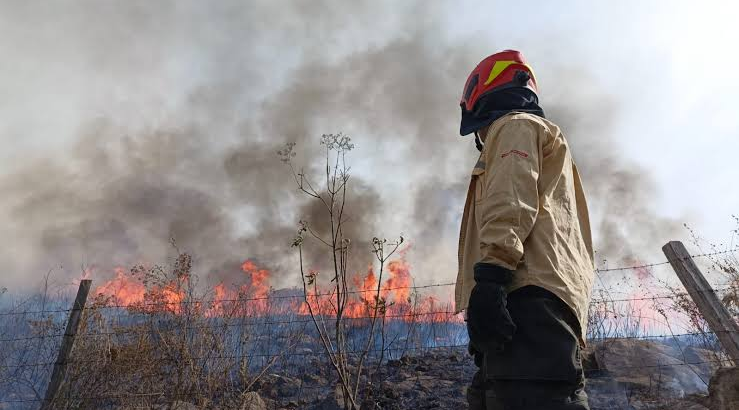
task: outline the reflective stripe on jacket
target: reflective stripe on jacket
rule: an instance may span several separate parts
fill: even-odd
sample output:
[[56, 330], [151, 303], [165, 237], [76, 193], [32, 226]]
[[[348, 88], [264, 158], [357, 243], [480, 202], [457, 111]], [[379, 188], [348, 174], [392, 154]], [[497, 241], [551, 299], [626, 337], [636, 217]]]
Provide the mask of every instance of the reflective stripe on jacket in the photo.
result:
[[588, 309], [594, 272], [592, 244], [588, 210], [579, 175], [566, 141], [558, 126], [547, 120], [527, 113], [511, 113], [500, 118], [491, 124], [486, 137], [484, 148], [473, 170], [462, 219], [459, 244], [459, 268], [455, 292], [456, 312], [466, 309], [471, 291], [474, 285], [473, 266], [478, 261], [496, 264], [515, 271], [509, 292], [528, 285], [539, 286], [555, 294], [573, 310], [581, 328], [581, 343], [585, 340]]

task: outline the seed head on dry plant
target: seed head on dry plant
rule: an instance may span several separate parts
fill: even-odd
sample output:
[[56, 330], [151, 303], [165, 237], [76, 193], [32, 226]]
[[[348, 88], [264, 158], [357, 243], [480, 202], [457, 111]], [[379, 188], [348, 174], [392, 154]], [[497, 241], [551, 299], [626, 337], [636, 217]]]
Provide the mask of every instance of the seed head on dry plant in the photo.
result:
[[[350, 304], [352, 295], [357, 293], [349, 276], [349, 266], [351, 261], [352, 239], [346, 236], [346, 228], [350, 221], [351, 210], [347, 208], [347, 187], [350, 180], [350, 169], [346, 161], [346, 154], [355, 147], [349, 136], [338, 134], [324, 134], [319, 142], [325, 149], [324, 174], [315, 181], [302, 170], [297, 170], [293, 164], [295, 144], [291, 142], [278, 152], [279, 158], [289, 166], [298, 189], [304, 194], [323, 205], [323, 215], [317, 220], [301, 219], [296, 237], [291, 244], [298, 250], [305, 305], [315, 327], [320, 342], [337, 377], [342, 394], [344, 407], [348, 409], [358, 409], [364, 381], [369, 380], [370, 367], [366, 365], [374, 346], [377, 321], [385, 315], [389, 303], [382, 297], [381, 286], [386, 263], [399, 248], [404, 240], [402, 236], [393, 241], [374, 237], [371, 242], [371, 251], [378, 265], [378, 276], [371, 298], [362, 297], [369, 323], [367, 327], [368, 336], [359, 349], [353, 349], [348, 345], [346, 309]], [[330, 261], [327, 280], [331, 289], [323, 294], [319, 286], [320, 272], [306, 267], [306, 243], [309, 239], [319, 245], [317, 252]], [[317, 225], [328, 228], [316, 229]], [[380, 350], [384, 351], [384, 343]]]
[[[661, 317], [661, 325], [668, 330], [672, 340], [682, 355], [681, 359], [687, 363], [685, 347], [692, 346], [702, 348], [712, 356], [712, 361], [720, 366], [727, 362], [727, 356], [697, 305], [683, 287], [667, 280], [657, 280], [665, 291], [662, 297], [653, 299], [651, 309]], [[694, 246], [698, 249], [696, 262], [708, 261], [707, 277], [712, 287], [737, 321], [739, 318], [739, 307], [736, 303], [739, 299], [739, 276], [737, 272], [739, 265], [736, 255], [737, 246], [736, 242], [738, 230], [733, 230], [731, 239], [728, 244], [709, 242], [686, 225]], [[699, 373], [696, 367], [688, 364], [687, 368], [691, 371], [707, 385], [708, 380]], [[739, 220], [734, 216], [735, 221], [739, 227]], [[683, 328], [675, 329], [676, 325]]]
[[731, 215], [734, 222], [734, 229], [731, 230], [731, 235], [727, 243], [716, 243], [708, 240], [699, 235], [696, 231], [685, 225], [689, 232], [693, 243], [699, 250], [701, 254], [706, 254], [710, 264], [709, 268], [711, 273], [718, 277], [718, 281], [714, 286], [721, 297], [722, 301], [727, 307], [732, 315], [739, 321], [739, 216]]
[[735, 224], [735, 228], [731, 230], [731, 235], [728, 243], [718, 243], [705, 239], [694, 230], [687, 225], [684, 225], [689, 232], [693, 245], [698, 249], [700, 254], [704, 255], [708, 263], [708, 274], [711, 276], [712, 286], [734, 318], [739, 321], [739, 216], [732, 215]]

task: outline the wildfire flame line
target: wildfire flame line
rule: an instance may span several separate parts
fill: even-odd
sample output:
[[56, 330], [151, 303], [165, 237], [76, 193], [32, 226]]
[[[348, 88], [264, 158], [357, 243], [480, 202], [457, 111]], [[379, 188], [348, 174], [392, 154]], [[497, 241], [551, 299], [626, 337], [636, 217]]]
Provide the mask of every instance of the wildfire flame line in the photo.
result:
[[[199, 301], [193, 301], [171, 302], [181, 304], [206, 303], [219, 301], [222, 302], [238, 302], [268, 300], [291, 299], [304, 299], [305, 295], [271, 295], [263, 297], [254, 297], [230, 299], [220, 299], [216, 298]], [[425, 289], [448, 286], [454, 286], [456, 283], [446, 283], [399, 287], [385, 288], [381, 288], [381, 291], [390, 291], [406, 289], [412, 290], [421, 289]], [[149, 304], [137, 304], [125, 305], [107, 304], [104, 308], [127, 308], [137, 306], [145, 306]], [[330, 293], [325, 293], [311, 294], [310, 297], [332, 297], [336, 295], [335, 291]], [[377, 291], [374, 289], [368, 290], [346, 291], [345, 294], [358, 294]], [[56, 312], [63, 312], [71, 310], [69, 309], [54, 311], [39, 311], [34, 313]], [[165, 305], [170, 302], [150, 303], [154, 306], [159, 305]], [[33, 313], [35, 312], [25, 312], [28, 313]]]
[[[336, 290], [327, 292], [316, 286], [308, 295], [274, 295], [269, 283], [271, 274], [269, 270], [259, 267], [253, 260], [246, 260], [241, 265], [241, 270], [246, 276], [246, 284], [230, 287], [221, 282], [212, 289], [213, 298], [205, 300], [191, 300], [187, 298], [181, 284], [174, 282], [147, 286], [135, 277], [126, 274], [124, 268], [116, 268], [114, 278], [95, 289], [94, 295], [104, 300], [103, 308], [125, 308], [148, 313], [182, 313], [184, 305], [193, 305], [197, 309], [206, 308], [205, 315], [210, 317], [227, 316], [264, 316], [274, 313], [271, 301], [282, 299], [303, 299], [289, 306], [281, 306], [287, 313], [308, 314], [308, 304], [315, 308], [317, 314], [326, 316], [331, 314], [333, 305], [330, 298], [336, 296]], [[388, 262], [386, 276], [381, 285], [371, 267], [364, 276], [355, 275], [353, 282], [357, 289], [343, 293], [357, 296], [348, 300], [343, 313], [345, 318], [382, 317], [408, 317], [404, 312], [417, 311], [425, 315], [443, 315], [441, 307], [451, 305], [441, 303], [435, 295], [419, 295], [416, 290], [455, 285], [448, 283], [412, 286], [410, 267], [404, 259]], [[244, 302], [253, 302], [247, 306]]]
[[[674, 299], [678, 297], [689, 295], [683, 292], [667, 295], [659, 295], [644, 297], [615, 299], [609, 298], [603, 298], [591, 299], [590, 305], [615, 302], [626, 302], [648, 300]], [[5, 316], [14, 316], [53, 313], [64, 313], [73, 310], [69, 308], [63, 308], [61, 309], [33, 310], [17, 311], [0, 312], [0, 317]], [[253, 299], [248, 298], [227, 300], [220, 300], [224, 302], [247, 302], [252, 300], [289, 299], [303, 299], [304, 295], [271, 295], [265, 298]], [[143, 304], [121, 305], [110, 303], [103, 306], [96, 306], [95, 309], [114, 309], [118, 308], [123, 309], [152, 305], [153, 306], [165, 304], [169, 302], [157, 302], [159, 303]], [[454, 283], [444, 283], [410, 287], [410, 289], [421, 289], [454, 285]], [[723, 291], [733, 289], [730, 285], [723, 287], [712, 287], [712, 290], [703, 290], [699, 289], [695, 292], [707, 292]], [[187, 301], [177, 302], [182, 304], [209, 303], [217, 299], [207, 299], [199, 302], [191, 301]], [[335, 294], [320, 294], [316, 296], [332, 296]], [[382, 288], [386, 290], [393, 290], [396, 288]], [[365, 291], [359, 291], [357, 292], [347, 292], [350, 293], [361, 293]]]

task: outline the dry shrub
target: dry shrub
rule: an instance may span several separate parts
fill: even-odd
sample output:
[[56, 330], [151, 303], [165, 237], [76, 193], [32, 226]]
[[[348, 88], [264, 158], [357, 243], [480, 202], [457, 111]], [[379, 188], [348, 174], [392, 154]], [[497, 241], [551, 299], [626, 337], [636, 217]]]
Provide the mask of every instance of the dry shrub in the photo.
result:
[[[88, 304], [63, 384], [53, 408], [95, 408], [115, 406], [150, 408], [179, 401], [192, 403], [203, 408], [240, 407], [240, 401], [266, 371], [276, 364], [281, 355], [298, 341], [303, 331], [301, 327], [283, 328], [278, 337], [271, 336], [273, 325], [259, 325], [277, 316], [271, 312], [260, 312], [260, 316], [245, 317], [253, 300], [246, 297], [229, 302], [228, 308], [219, 310], [219, 316], [212, 316], [213, 303], [195, 291], [195, 279], [191, 272], [191, 257], [181, 252], [170, 271], [158, 266], [147, 269], [135, 266], [130, 274], [145, 277], [147, 292], [143, 301], [126, 307], [115, 307], [111, 300], [99, 297]], [[269, 327], [270, 335], [264, 332]]]

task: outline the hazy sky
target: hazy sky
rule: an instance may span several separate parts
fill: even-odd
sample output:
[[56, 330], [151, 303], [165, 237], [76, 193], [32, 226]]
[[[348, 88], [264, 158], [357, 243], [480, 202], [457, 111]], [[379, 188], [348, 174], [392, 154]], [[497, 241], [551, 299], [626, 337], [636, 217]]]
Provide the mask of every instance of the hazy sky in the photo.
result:
[[[534, 63], [554, 57], [582, 66], [615, 98], [614, 132], [618, 141], [617, 149], [627, 158], [639, 162], [655, 179], [655, 192], [650, 196], [661, 214], [680, 218], [715, 240], [727, 239], [733, 226], [731, 216], [739, 211], [739, 192], [735, 188], [739, 172], [736, 155], [739, 144], [739, 102], [735, 99], [739, 88], [739, 77], [730, 70], [739, 62], [739, 28], [735, 18], [739, 11], [737, 3], [726, 1], [696, 3], [679, 1], [597, 2], [566, 2], [537, 2], [537, 6], [526, 7], [525, 14], [506, 12], [493, 6], [478, 6], [490, 12], [469, 13], [466, 18], [449, 13], [452, 20], [468, 22], [463, 29], [454, 23], [456, 33], [473, 27], [484, 36], [508, 38], [512, 47], [517, 47], [523, 37], [527, 43], [531, 35], [556, 28], [557, 36], [541, 38], [541, 48], [527, 54]], [[542, 101], [548, 101], [546, 80], [541, 82]]]
[[[178, 232], [188, 248], [207, 249], [206, 244], [234, 242], [218, 248], [218, 258], [254, 257], [268, 263], [276, 252], [257, 239], [290, 238], [286, 227], [297, 218], [290, 186], [270, 168], [275, 145], [294, 140], [312, 143], [323, 132], [345, 131], [358, 143], [351, 156], [354, 172], [369, 187], [366, 225], [382, 235], [406, 234], [418, 252], [409, 258], [435, 273], [421, 274], [420, 282], [454, 279], [457, 228], [468, 170], [476, 157], [472, 143], [459, 137], [459, 94], [469, 71], [488, 54], [508, 47], [524, 51], [537, 73], [543, 107], [570, 138], [591, 196], [596, 241], [607, 255], [649, 259], [660, 258], [661, 241], [687, 237], [674, 227], [686, 222], [712, 241], [728, 240], [739, 205], [736, 156], [739, 151], [738, 78], [733, 71], [739, 61], [737, 7], [731, 2], [552, 2], [405, 2], [289, 2], [108, 1], [35, 3], [0, 1], [0, 124], [1, 220], [6, 229], [2, 253], [5, 284], [33, 278], [60, 264], [71, 273], [82, 263], [102, 264], [133, 263], [138, 251], [154, 257], [149, 244]], [[177, 214], [200, 215], [218, 209], [196, 227], [178, 221], [160, 222]], [[612, 173], [635, 183], [609, 185]], [[275, 269], [290, 270], [290, 261], [274, 261]], [[132, 187], [146, 193], [129, 198], [124, 189]], [[214, 231], [187, 242], [206, 226]], [[162, 208], [145, 202], [150, 199], [170, 204]], [[632, 243], [623, 249], [616, 244], [625, 238]], [[145, 190], [133, 183], [147, 180]]]

